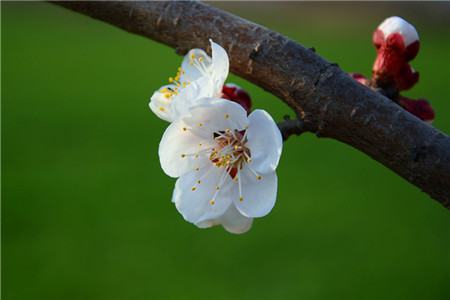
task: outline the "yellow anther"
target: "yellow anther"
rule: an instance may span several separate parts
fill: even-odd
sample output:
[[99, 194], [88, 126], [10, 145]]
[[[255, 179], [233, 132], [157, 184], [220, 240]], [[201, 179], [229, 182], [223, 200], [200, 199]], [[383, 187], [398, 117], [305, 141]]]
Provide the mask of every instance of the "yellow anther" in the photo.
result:
[[195, 170], [195, 171], [199, 171], [199, 170], [198, 166]]
[[185, 127], [182, 128], [183, 131], [187, 131], [187, 128]]
[[216, 190], [219, 190], [221, 188], [218, 186], [216, 186]]
[[225, 119], [228, 119], [229, 118], [229, 114], [225, 114]]
[[197, 183], [200, 184], [201, 184], [201, 180], [198, 180]]
[[191, 59], [195, 59], [195, 54], [193, 52], [191, 55]]
[[164, 97], [168, 99], [172, 96], [171, 95], [170, 93], [166, 93], [165, 95], [164, 93]]
[[205, 59], [203, 57], [199, 57], [198, 60], [200, 62], [201, 62]]
[[161, 112], [165, 112], [165, 108], [163, 107], [159, 107], [159, 109]]
[[182, 87], [186, 87], [187, 86], [187, 82], [183, 82], [182, 85]]
[[169, 91], [168, 90], [167, 88], [164, 88], [160, 90], [161, 93], [165, 93]]
[[181, 154], [181, 157], [184, 158], [187, 156], [185, 154]]
[[239, 200], [241, 203], [244, 199], [242, 196], [240, 196]]
[[255, 178], [257, 178], [257, 180], [261, 180], [262, 178], [263, 177], [259, 175]]
[[168, 80], [169, 82], [170, 83], [171, 83], [175, 80], [171, 77], [170, 76]]
[[200, 123], [198, 124], [200, 128], [201, 127], [203, 126], [203, 123]]
[[199, 147], [202, 147], [202, 144], [200, 142]]
[[193, 186], [191, 190], [193, 191], [197, 190], [196, 189], [195, 185], [194, 188]]
[[208, 202], [212, 205], [216, 204], [215, 203], [215, 200], [213, 199]]

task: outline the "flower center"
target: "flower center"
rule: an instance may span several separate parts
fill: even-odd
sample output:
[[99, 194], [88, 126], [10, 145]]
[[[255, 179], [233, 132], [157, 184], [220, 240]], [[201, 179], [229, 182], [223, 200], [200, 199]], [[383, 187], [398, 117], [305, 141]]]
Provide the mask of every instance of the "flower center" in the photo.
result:
[[185, 87], [191, 83], [188, 81], [182, 81], [181, 79], [181, 75], [186, 73], [185, 72], [180, 66], [175, 77], [169, 77], [168, 81], [176, 86], [174, 88], [168, 87], [164, 88], [160, 90], [161, 91], [159, 92], [164, 93], [165, 99], [166, 97], [169, 101], [173, 96], [178, 94], [180, 89]]
[[206, 62], [205, 59], [205, 57], [201, 56], [202, 55], [196, 56], [193, 52], [190, 56], [189, 63], [190, 65], [195, 67], [203, 76], [207, 76], [207, 77], [211, 76], [212, 68], [211, 64]]
[[242, 169], [245, 163], [251, 162], [251, 154], [249, 149], [245, 146], [247, 142], [246, 134], [246, 130], [240, 131], [227, 129], [227, 130], [214, 133], [214, 139], [217, 145], [211, 153], [209, 158], [214, 165], [218, 167], [222, 167], [226, 168], [228, 174], [234, 179], [238, 171]]

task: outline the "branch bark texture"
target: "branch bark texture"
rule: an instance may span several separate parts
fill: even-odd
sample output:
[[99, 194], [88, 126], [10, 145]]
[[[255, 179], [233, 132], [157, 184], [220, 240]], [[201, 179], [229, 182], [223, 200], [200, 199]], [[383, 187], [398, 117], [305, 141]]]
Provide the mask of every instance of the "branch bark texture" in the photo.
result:
[[109, 23], [133, 33], [141, 35], [168, 45], [175, 48], [180, 55], [192, 48], [209, 48], [209, 37], [226, 49], [229, 55], [232, 72], [252, 82], [277, 96], [292, 108], [302, 121], [302, 128], [323, 137], [333, 138], [360, 150], [381, 163], [424, 191], [450, 210], [450, 137], [416, 118], [388, 99], [353, 80], [335, 64], [329, 63], [311, 50], [271, 30], [223, 11], [199, 2], [180, 2], [59, 2], [55, 3]]

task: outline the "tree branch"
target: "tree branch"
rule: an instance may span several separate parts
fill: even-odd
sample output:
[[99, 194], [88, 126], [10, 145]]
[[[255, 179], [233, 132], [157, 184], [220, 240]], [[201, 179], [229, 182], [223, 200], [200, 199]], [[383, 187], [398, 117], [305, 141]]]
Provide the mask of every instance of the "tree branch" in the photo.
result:
[[304, 122], [300, 119], [296, 119], [292, 120], [289, 116], [284, 116], [284, 121], [277, 123], [278, 127], [282, 134], [283, 140], [284, 141], [285, 141], [292, 135], [299, 135], [306, 131], [304, 124]]
[[334, 64], [328, 62], [310, 50], [277, 33], [233, 15], [199, 2], [173, 2], [54, 2], [57, 4], [112, 24], [123, 29], [155, 40], [176, 48], [178, 53], [182, 54], [193, 48], [209, 48], [208, 39], [211, 38], [226, 49], [230, 57], [231, 71], [262, 87], [277, 96], [291, 107], [303, 122], [304, 129], [323, 137], [330, 137], [353, 146], [378, 161], [427, 193], [446, 207], [450, 209], [450, 137], [416, 118], [388, 99], [356, 82]]

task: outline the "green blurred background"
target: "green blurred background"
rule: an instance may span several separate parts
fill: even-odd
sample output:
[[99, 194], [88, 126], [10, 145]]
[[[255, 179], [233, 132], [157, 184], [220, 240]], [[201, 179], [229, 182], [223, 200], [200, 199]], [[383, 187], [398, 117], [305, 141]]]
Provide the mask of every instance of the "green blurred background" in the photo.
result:
[[[2, 3], [2, 225], [2, 295], [7, 299], [272, 299], [450, 299], [450, 213], [419, 190], [365, 155], [342, 143], [305, 134], [286, 143], [278, 171], [279, 187], [277, 205], [269, 216], [256, 220], [250, 232], [239, 236], [229, 234], [219, 227], [203, 231], [184, 221], [170, 201], [174, 180], [162, 173], [157, 154], [158, 143], [167, 124], [154, 116], [148, 108], [149, 96], [175, 72], [182, 59], [170, 48], [48, 3]], [[448, 3], [339, 3], [213, 3], [218, 6], [283, 33], [309, 47], [314, 46], [320, 54], [347, 70], [369, 73], [374, 56], [370, 33], [387, 16], [401, 15], [415, 24], [421, 36], [421, 52], [412, 65], [421, 72], [421, 81], [405, 95], [430, 99], [438, 115], [433, 125], [450, 133], [450, 67], [449, 16]], [[228, 81], [240, 84], [251, 92], [255, 107], [267, 109], [277, 120], [290, 111], [283, 103], [259, 88], [232, 75]]]

